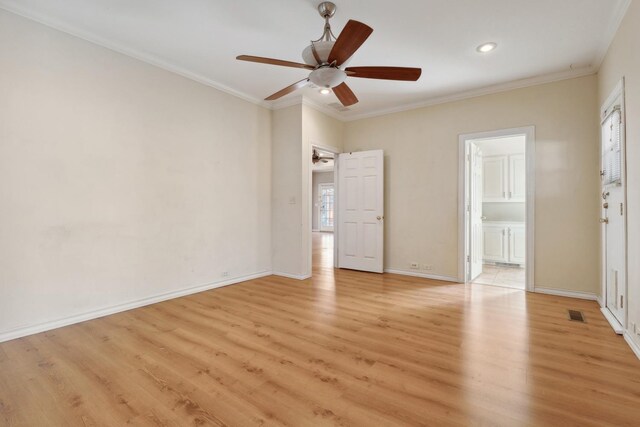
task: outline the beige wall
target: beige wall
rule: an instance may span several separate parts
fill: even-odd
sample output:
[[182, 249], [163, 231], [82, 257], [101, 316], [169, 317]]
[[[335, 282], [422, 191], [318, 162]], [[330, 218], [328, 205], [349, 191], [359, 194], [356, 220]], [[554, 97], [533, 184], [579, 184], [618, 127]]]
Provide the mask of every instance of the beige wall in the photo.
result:
[[636, 323], [640, 333], [640, 2], [634, 0], [631, 4], [601, 67], [598, 77], [599, 87], [599, 106], [603, 103], [623, 76], [625, 78], [626, 112], [626, 125], [628, 216], [628, 323], [629, 335], [640, 347], [640, 336], [634, 334], [632, 324]]
[[203, 85], [0, 10], [0, 194], [0, 337], [12, 330], [187, 289], [193, 287], [271, 270], [271, 212], [270, 111]]
[[305, 136], [309, 145], [318, 145], [339, 150], [343, 148], [343, 143], [345, 123], [328, 116], [327, 115], [312, 108], [307, 105], [303, 105], [304, 128]]
[[462, 134], [534, 125], [536, 133], [536, 182], [535, 285], [539, 287], [598, 293], [598, 143], [597, 81], [595, 75], [500, 93], [348, 123], [345, 127], [344, 146], [345, 151], [385, 149], [385, 269], [408, 270], [412, 261], [433, 265], [433, 274], [450, 277], [458, 277], [458, 136]]
[[303, 188], [302, 161], [303, 150], [302, 143], [302, 105], [295, 105], [284, 109], [277, 110], [272, 113], [272, 192], [271, 196], [272, 204], [272, 257], [273, 271], [277, 274], [281, 274], [293, 276], [302, 276], [305, 272], [304, 261], [300, 254], [303, 250], [302, 239], [302, 192]]

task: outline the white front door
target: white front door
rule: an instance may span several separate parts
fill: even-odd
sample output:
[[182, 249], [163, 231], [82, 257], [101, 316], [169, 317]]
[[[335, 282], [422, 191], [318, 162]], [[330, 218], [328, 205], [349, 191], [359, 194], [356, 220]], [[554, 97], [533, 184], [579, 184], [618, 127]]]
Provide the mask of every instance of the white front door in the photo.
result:
[[469, 204], [470, 230], [470, 240], [469, 244], [470, 252], [468, 255], [469, 265], [469, 276], [468, 280], [471, 281], [478, 277], [482, 272], [483, 266], [483, 176], [483, 163], [482, 152], [478, 145], [474, 143], [469, 143], [469, 155], [470, 169], [469, 173], [470, 181]]
[[319, 184], [320, 203], [319, 222], [320, 222], [319, 227], [320, 231], [331, 232], [334, 230], [334, 185], [332, 184]]
[[601, 157], [602, 193], [602, 214], [601, 218], [603, 242], [603, 278], [605, 286], [605, 306], [624, 328], [625, 324], [626, 288], [626, 218], [624, 151], [624, 119], [621, 109], [621, 97], [618, 102], [614, 103], [602, 126], [602, 153]]
[[338, 164], [339, 214], [338, 253], [339, 267], [344, 268], [382, 273], [383, 269], [384, 213], [384, 194], [383, 151], [379, 150], [367, 151], [340, 154]]

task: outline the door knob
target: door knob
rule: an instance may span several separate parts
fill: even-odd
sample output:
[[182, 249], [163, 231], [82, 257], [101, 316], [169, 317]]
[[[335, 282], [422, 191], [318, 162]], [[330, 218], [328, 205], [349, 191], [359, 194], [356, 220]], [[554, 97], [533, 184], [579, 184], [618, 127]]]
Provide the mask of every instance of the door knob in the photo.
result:
[[608, 202], [604, 202], [606, 203], [603, 203], [603, 207], [604, 209], [608, 209], [609, 205]]
[[599, 222], [601, 223], [608, 224], [609, 222], [608, 218], [600, 218]]
[[610, 194], [608, 191], [603, 191], [602, 196], [602, 198], [606, 200], [607, 198]]
[[383, 220], [384, 218], [384, 216], [377, 216], [377, 218], [376, 216], [377, 220]]

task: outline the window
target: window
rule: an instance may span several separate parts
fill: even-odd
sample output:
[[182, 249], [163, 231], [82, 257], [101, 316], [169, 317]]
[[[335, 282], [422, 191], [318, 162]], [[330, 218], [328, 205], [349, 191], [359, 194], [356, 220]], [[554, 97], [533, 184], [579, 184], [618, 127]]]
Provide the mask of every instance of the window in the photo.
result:
[[333, 184], [321, 184], [320, 187], [321, 209], [320, 210], [320, 226], [321, 230], [326, 230], [333, 229], [334, 225], [334, 189]]
[[615, 184], [620, 184], [622, 179], [622, 128], [623, 124], [621, 110], [619, 106], [615, 106], [605, 119], [602, 126], [602, 151], [602, 172], [604, 185]]

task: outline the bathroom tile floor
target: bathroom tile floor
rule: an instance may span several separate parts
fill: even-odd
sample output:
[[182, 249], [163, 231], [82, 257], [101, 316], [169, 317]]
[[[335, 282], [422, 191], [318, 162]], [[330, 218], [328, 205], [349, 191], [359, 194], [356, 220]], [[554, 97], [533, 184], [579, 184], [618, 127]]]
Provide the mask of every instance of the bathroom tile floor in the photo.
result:
[[483, 264], [483, 272], [471, 283], [478, 284], [498, 286], [524, 290], [526, 282], [525, 268], [516, 265], [512, 266], [506, 266], [490, 264]]

